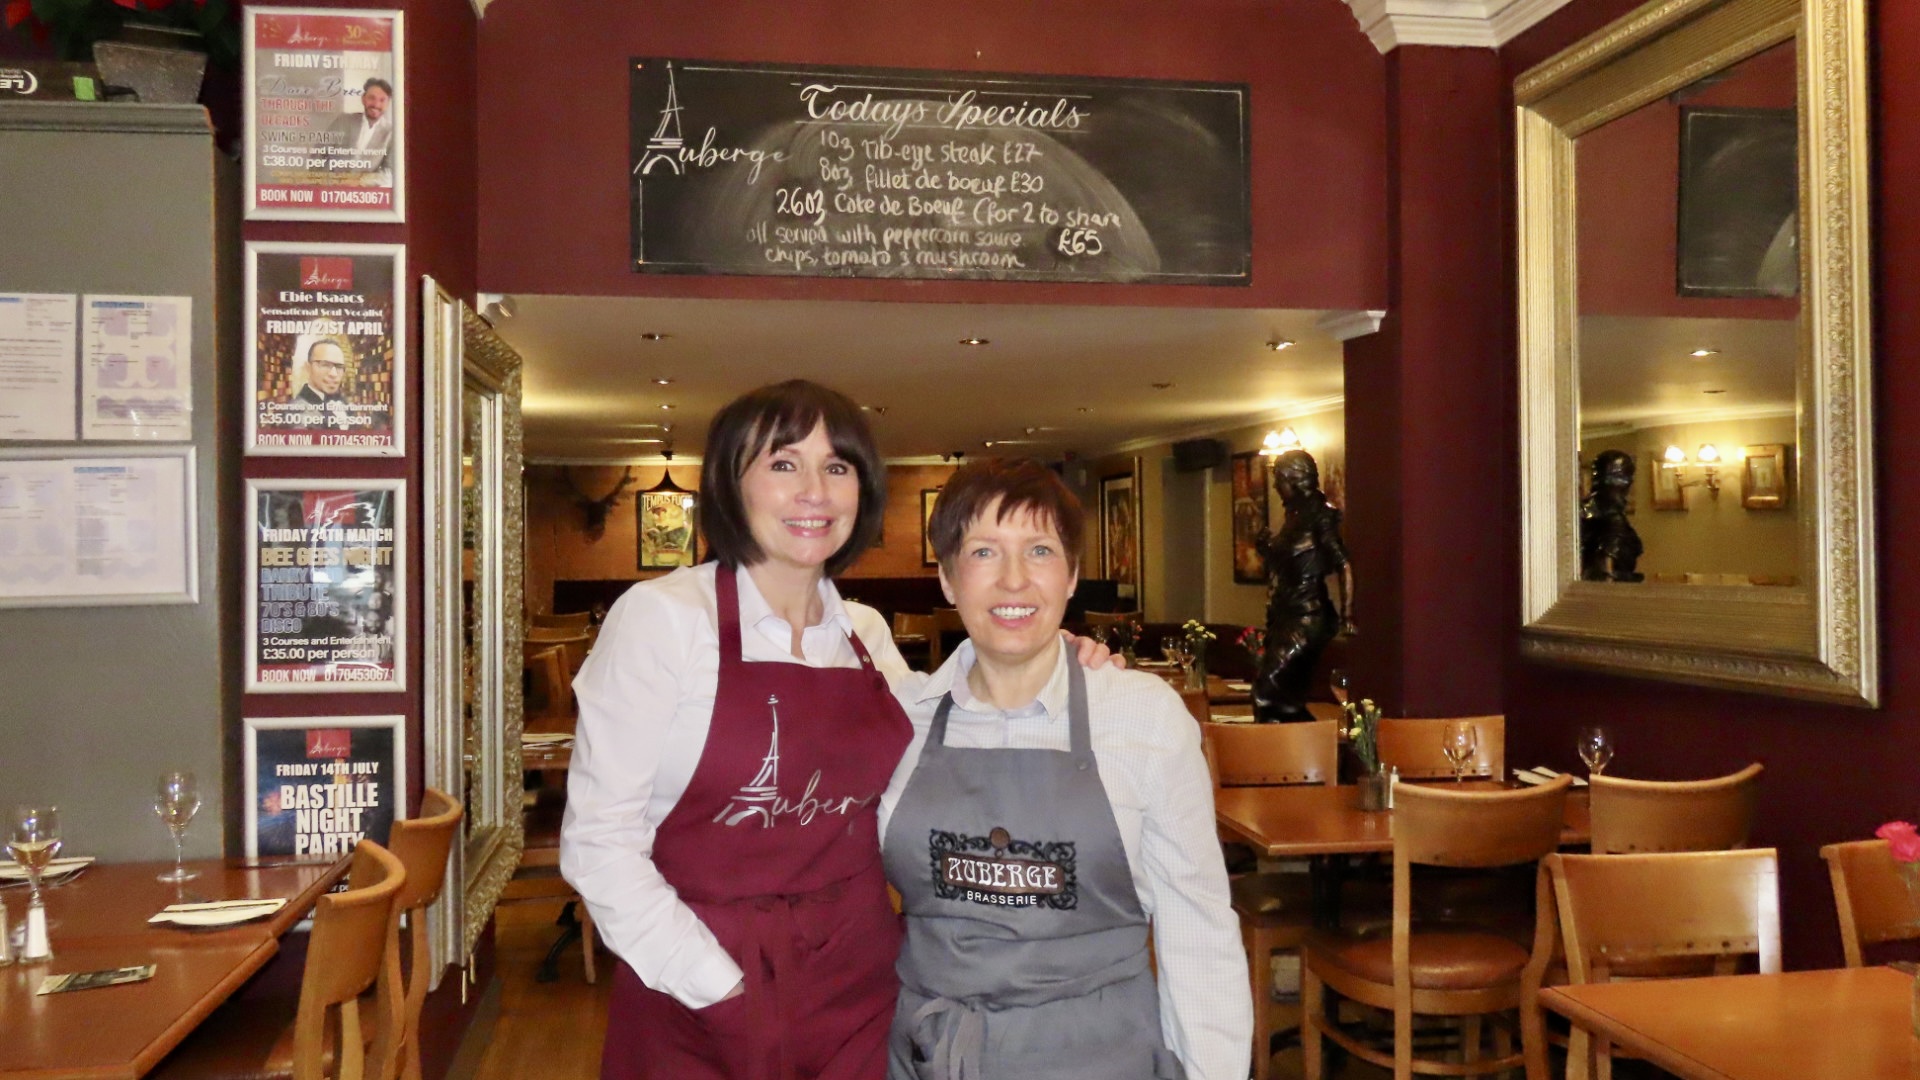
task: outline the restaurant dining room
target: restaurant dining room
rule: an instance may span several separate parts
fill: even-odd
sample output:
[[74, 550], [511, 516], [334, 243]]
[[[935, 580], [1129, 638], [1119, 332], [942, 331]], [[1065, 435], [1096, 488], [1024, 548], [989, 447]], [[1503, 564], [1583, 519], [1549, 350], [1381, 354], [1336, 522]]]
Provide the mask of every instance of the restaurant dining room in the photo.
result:
[[387, 5], [15, 0], [0, 32], [0, 643], [0, 1080], [199, 1078], [762, 1080], [1326, 1080], [1490, 1075], [1531, 1080], [1885, 1080], [1920, 1076], [1920, 829], [1920, 571], [1898, 554], [1920, 493], [1898, 466], [1919, 443], [1920, 209], [1898, 195], [1920, 167], [1920, 7], [1902, 0], [657, 0], [393, 0]]

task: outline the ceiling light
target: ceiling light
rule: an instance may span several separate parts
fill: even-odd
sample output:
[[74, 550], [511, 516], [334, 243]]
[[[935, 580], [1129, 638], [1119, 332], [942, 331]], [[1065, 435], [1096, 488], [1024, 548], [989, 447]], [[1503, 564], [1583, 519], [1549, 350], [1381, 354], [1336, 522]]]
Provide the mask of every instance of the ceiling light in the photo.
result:
[[1076, 412], [1083, 414], [1089, 413], [1093, 410], [1089, 407], [1083, 407], [1077, 407]]
[[1151, 384], [1153, 389], [1163, 391], [1173, 388], [1175, 383], [1169, 381], [1164, 382], [1156, 382]]
[[996, 443], [992, 440], [987, 440], [983, 442], [983, 447], [991, 449]]
[[644, 332], [638, 335], [641, 340], [649, 342], [656, 342], [664, 340], [670, 337], [670, 334], [657, 332]]
[[657, 385], [664, 386], [671, 385], [674, 380], [662, 377], [653, 379], [652, 382]]
[[989, 339], [973, 337], [959, 339], [958, 343], [968, 346], [984, 346], [990, 344]]
[[1713, 395], [1723, 394], [1727, 392], [1724, 388], [1720, 388], [1716, 389], [1709, 389], [1703, 390], [1703, 393]]
[[664, 411], [670, 411], [676, 407], [672, 404], [667, 404], [663, 403], [658, 407]]
[[1705, 358], [1719, 355], [1719, 350], [1706, 348], [1692, 350], [1689, 355], [1694, 358]]
[[1277, 339], [1267, 343], [1266, 347], [1273, 351], [1278, 352], [1283, 351], [1292, 347], [1297, 343], [1292, 340], [1284, 339]]

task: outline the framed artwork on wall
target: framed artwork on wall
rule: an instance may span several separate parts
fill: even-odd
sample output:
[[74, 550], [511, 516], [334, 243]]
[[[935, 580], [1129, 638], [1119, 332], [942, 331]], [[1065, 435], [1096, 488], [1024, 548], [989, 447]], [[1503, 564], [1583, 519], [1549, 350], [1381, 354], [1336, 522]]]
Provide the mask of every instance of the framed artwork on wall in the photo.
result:
[[1100, 482], [1101, 540], [1101, 575], [1115, 582], [1118, 599], [1131, 600], [1136, 610], [1142, 606], [1142, 526], [1139, 499], [1139, 460], [1134, 459], [1132, 471], [1103, 477]]
[[642, 570], [690, 567], [698, 563], [698, 494], [675, 485], [668, 470], [660, 483], [636, 496], [638, 551], [638, 568]]
[[1641, 456], [1641, 460], [1650, 464], [1646, 472], [1651, 507], [1657, 510], [1686, 510], [1685, 494], [1680, 484], [1679, 469], [1664, 464], [1659, 450], [1649, 450]]
[[386, 843], [394, 820], [404, 818], [407, 769], [406, 724], [404, 715], [244, 718], [244, 852], [250, 858], [266, 856], [326, 860], [350, 853], [360, 838]]
[[406, 690], [405, 481], [397, 479], [247, 479], [245, 690], [250, 693], [395, 691]]
[[1232, 529], [1230, 539], [1234, 582], [1244, 584], [1266, 584], [1265, 567], [1258, 543], [1259, 534], [1269, 526], [1269, 502], [1266, 460], [1256, 452], [1246, 452], [1231, 456]]
[[1744, 460], [1742, 506], [1746, 509], [1786, 509], [1789, 501], [1788, 470], [1789, 466], [1788, 447], [1781, 444], [1764, 444], [1743, 447]]
[[935, 508], [941, 489], [922, 489], [921, 494], [920, 511], [923, 567], [935, 567], [938, 563], [930, 537], [929, 528], [930, 520]]

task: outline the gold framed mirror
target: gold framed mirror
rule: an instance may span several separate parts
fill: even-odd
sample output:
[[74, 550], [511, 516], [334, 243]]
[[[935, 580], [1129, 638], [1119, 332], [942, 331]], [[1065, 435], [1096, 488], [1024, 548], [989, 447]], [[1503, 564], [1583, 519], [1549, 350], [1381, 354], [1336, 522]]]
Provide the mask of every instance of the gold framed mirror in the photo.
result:
[[1863, 0], [1654, 0], [1516, 79], [1524, 655], [1553, 663], [1871, 707], [1879, 704], [1872, 456], [1867, 27]]
[[521, 806], [523, 701], [520, 674], [524, 577], [521, 388], [521, 359], [485, 322], [427, 277], [422, 283], [426, 426], [424, 523], [427, 590], [426, 642], [426, 782], [464, 802], [463, 834], [450, 857], [448, 885], [430, 917], [435, 983], [448, 962], [472, 969], [467, 960], [520, 860], [525, 841]]

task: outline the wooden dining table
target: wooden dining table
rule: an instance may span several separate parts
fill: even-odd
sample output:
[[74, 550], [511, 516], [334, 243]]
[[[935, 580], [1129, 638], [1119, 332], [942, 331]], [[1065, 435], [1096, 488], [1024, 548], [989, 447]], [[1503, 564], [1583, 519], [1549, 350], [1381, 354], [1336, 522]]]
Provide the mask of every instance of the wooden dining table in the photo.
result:
[[[1215, 791], [1216, 823], [1270, 858], [1279, 858], [1392, 852], [1392, 812], [1360, 810], [1360, 788], [1353, 785], [1300, 785], [1286, 786], [1228, 787]], [[1585, 844], [1591, 839], [1590, 802], [1585, 790], [1568, 794], [1561, 840], [1563, 845]], [[1459, 784], [1461, 790], [1505, 790], [1507, 785], [1483, 780]]]
[[[189, 861], [200, 876], [177, 886], [155, 880], [171, 863], [97, 864], [45, 891], [53, 959], [0, 968], [0, 1077], [5, 1080], [130, 1079], [144, 1075], [278, 952], [278, 942], [348, 870], [350, 857], [327, 862], [294, 862], [278, 859]], [[289, 902], [267, 918], [222, 928], [192, 928], [149, 924], [146, 919], [173, 903], [284, 897]], [[155, 976], [146, 981], [43, 996], [34, 992], [47, 975], [154, 964]], [[26, 889], [12, 887], [1, 893], [13, 919], [24, 918]]]
[[1825, 1080], [1907, 1080], [1920, 1075], [1920, 1043], [1910, 1023], [1913, 977], [1889, 967], [1862, 968], [1571, 985], [1543, 989], [1540, 1003], [1589, 1031], [1597, 1032], [1685, 1080], [1775, 1080], [1786, 1077]]

